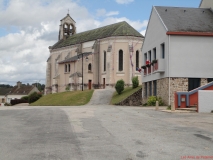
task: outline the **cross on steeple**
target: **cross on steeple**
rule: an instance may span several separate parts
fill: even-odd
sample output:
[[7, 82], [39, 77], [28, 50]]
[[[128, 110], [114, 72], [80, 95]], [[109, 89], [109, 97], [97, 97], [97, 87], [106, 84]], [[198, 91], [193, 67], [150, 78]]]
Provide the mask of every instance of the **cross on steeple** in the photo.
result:
[[69, 8], [68, 10], [68, 15], [69, 13]]

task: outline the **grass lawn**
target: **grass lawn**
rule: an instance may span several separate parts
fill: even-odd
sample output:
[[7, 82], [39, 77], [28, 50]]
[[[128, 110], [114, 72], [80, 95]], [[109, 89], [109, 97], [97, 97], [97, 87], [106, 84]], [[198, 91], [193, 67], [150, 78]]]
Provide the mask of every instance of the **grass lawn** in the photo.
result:
[[49, 94], [42, 97], [37, 101], [29, 105], [32, 106], [77, 106], [87, 104], [90, 100], [94, 91], [95, 90], [87, 90], [83, 91], [70, 91], [59, 93]]
[[115, 104], [120, 102], [135, 92], [142, 88], [142, 86], [138, 86], [138, 87], [133, 89], [132, 87], [126, 87], [122, 93], [119, 95], [115, 90], [115, 93], [114, 93], [110, 104]]

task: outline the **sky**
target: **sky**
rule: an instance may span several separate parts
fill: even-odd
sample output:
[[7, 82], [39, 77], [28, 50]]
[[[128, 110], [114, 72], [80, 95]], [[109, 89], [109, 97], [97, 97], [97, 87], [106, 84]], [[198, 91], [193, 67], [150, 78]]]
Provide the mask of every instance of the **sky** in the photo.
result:
[[0, 0], [0, 84], [5, 84], [16, 85], [17, 80], [26, 84], [30, 84], [38, 82], [44, 84], [45, 84], [46, 70], [46, 61], [50, 54], [48, 48], [56, 43], [58, 39], [60, 20], [66, 16], [68, 12], [73, 19], [75, 20], [78, 33], [118, 22], [125, 21], [135, 28], [139, 32], [144, 35], [146, 30], [152, 7], [153, 6], [191, 7], [196, 8], [199, 6], [201, 0], [59, 0]]

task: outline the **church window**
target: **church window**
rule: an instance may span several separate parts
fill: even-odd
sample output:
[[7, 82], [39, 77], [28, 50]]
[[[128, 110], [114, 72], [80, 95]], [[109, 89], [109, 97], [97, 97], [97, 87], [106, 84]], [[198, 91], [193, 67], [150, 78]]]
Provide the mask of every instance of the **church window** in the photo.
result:
[[88, 71], [91, 71], [92, 70], [92, 66], [90, 62], [88, 66]]
[[119, 50], [119, 65], [118, 68], [119, 66], [119, 71], [123, 71], [123, 50]]
[[104, 51], [104, 71], [106, 71], [106, 51]]
[[65, 64], [65, 72], [67, 72], [67, 64]]
[[68, 72], [70, 72], [70, 64], [68, 64]]
[[136, 51], [136, 68], [139, 68], [139, 51]]

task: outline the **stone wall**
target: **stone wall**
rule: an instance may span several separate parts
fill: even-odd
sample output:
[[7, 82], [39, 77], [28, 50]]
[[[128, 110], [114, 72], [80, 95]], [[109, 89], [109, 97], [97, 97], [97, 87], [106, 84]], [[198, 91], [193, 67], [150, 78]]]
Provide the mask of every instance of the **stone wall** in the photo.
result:
[[188, 78], [170, 78], [170, 100], [172, 105], [174, 101], [174, 93], [178, 91], [180, 91], [187, 92], [188, 90]]
[[136, 92], [134, 93], [124, 100], [116, 104], [116, 105], [129, 106], [138, 106], [142, 105], [142, 88], [140, 89]]
[[[169, 80], [168, 78], [165, 78], [157, 80], [157, 97], [161, 97], [165, 105], [169, 104], [168, 103], [169, 95]], [[145, 92], [146, 86], [145, 88], [145, 83], [142, 84], [143, 90], [143, 95], [142, 102], [143, 104], [147, 103], [147, 101], [149, 97], [149, 95], [155, 95], [153, 94], [154, 92], [153, 81], [151, 82], [152, 84], [152, 92], [151, 94], [149, 93], [150, 89], [149, 90], [150, 85], [149, 87], [149, 81], [147, 84], [147, 97], [145, 94], [146, 90]]]
[[206, 85], [208, 83], [207, 78], [201, 78], [201, 86]]

